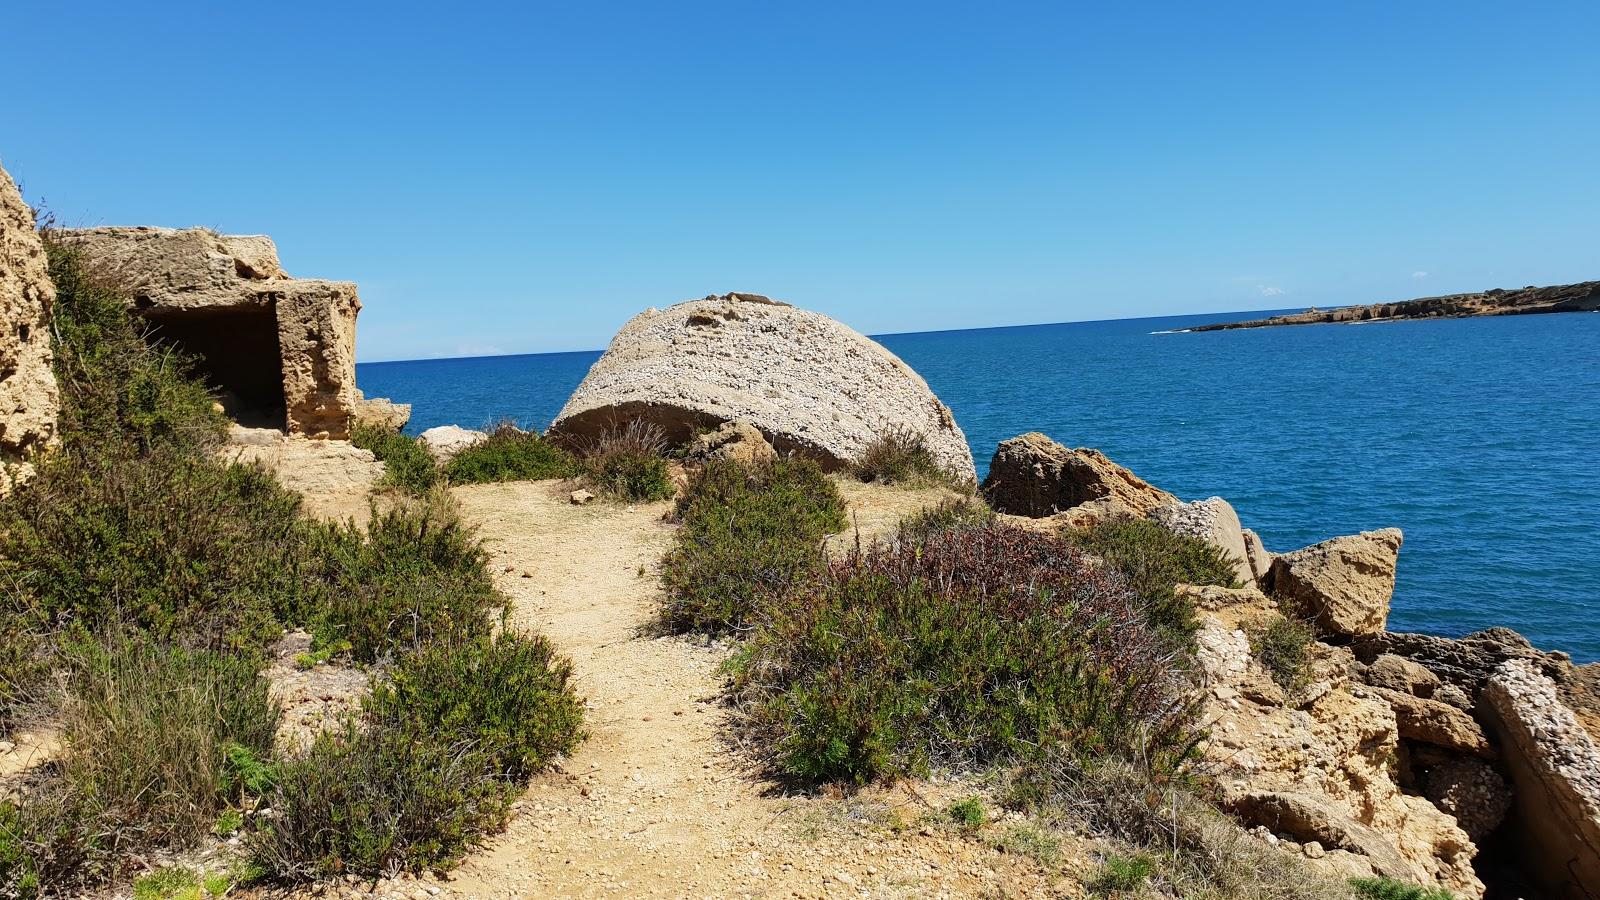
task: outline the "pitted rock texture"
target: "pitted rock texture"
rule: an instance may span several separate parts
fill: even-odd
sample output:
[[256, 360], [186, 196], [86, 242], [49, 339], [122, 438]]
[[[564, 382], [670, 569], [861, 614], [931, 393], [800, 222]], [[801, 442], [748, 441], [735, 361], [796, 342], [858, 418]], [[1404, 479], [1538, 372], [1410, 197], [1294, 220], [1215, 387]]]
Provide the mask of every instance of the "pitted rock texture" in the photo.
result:
[[998, 512], [1035, 518], [1053, 516], [1087, 503], [1095, 503], [1119, 514], [1146, 516], [1158, 506], [1179, 502], [1176, 496], [1152, 486], [1096, 449], [1067, 447], [1038, 432], [1030, 432], [999, 443], [981, 490]]
[[52, 365], [49, 324], [55, 294], [32, 210], [25, 204], [9, 175], [0, 167], [0, 314], [4, 327], [0, 329], [0, 495], [31, 474], [31, 458], [55, 442], [59, 400]]
[[1474, 842], [1480, 841], [1498, 828], [1512, 807], [1513, 795], [1505, 781], [1487, 762], [1470, 757], [1453, 759], [1431, 768], [1424, 777], [1425, 796], [1444, 812], [1456, 817], [1458, 824]]
[[1489, 679], [1483, 693], [1484, 714], [1497, 738], [1515, 790], [1513, 832], [1535, 875], [1554, 896], [1578, 898], [1600, 897], [1600, 748], [1559, 696], [1557, 685], [1529, 661], [1517, 659], [1504, 662]]
[[1200, 539], [1218, 549], [1234, 564], [1236, 581], [1242, 585], [1254, 584], [1255, 580], [1243, 531], [1237, 513], [1227, 501], [1219, 496], [1187, 503], [1166, 504], [1151, 511], [1151, 518], [1172, 531]]
[[409, 421], [412, 410], [411, 404], [396, 403], [386, 398], [367, 398], [359, 395], [354, 413], [353, 426], [371, 427], [391, 431], [401, 431]]
[[1322, 633], [1342, 637], [1382, 633], [1393, 594], [1397, 562], [1404, 535], [1395, 527], [1332, 539], [1297, 551], [1280, 555], [1275, 559], [1269, 577], [1273, 594], [1313, 620]]
[[1348, 649], [1313, 642], [1310, 687], [1286, 699], [1250, 649], [1249, 635], [1281, 614], [1275, 601], [1254, 589], [1186, 588], [1199, 610], [1198, 654], [1205, 686], [1201, 719], [1209, 723], [1203, 754], [1227, 807], [1248, 824], [1264, 826], [1306, 845], [1313, 841], [1329, 851], [1318, 866], [1343, 877], [1385, 875], [1420, 884], [1439, 884], [1463, 898], [1481, 898], [1484, 888], [1472, 868], [1477, 848], [1453, 818], [1423, 798], [1407, 794], [1397, 782], [1393, 766], [1401, 750], [1399, 726], [1389, 704], [1373, 696], [1358, 696], [1355, 691], [1372, 692], [1348, 682], [1355, 662]]
[[1494, 627], [1456, 639], [1416, 633], [1385, 632], [1357, 637], [1351, 645], [1358, 659], [1372, 664], [1384, 653], [1402, 657], [1423, 666], [1446, 683], [1459, 689], [1470, 697], [1474, 697], [1503, 663], [1512, 660], [1526, 660], [1544, 675], [1560, 682], [1565, 680], [1572, 669], [1569, 657], [1561, 653], [1546, 653], [1538, 650], [1520, 634], [1510, 628]]
[[960, 480], [976, 481], [975, 468], [966, 439], [952, 415], [915, 371], [880, 345], [833, 319], [755, 295], [734, 293], [643, 312], [625, 324], [552, 423], [549, 434], [558, 439], [582, 440], [640, 418], [655, 424], [675, 443], [687, 442], [698, 430], [737, 420], [757, 427], [778, 452], [812, 456], [828, 469], [845, 468], [877, 439], [899, 429], [922, 434], [937, 464]]
[[686, 457], [689, 461], [704, 463], [716, 460], [731, 460], [749, 466], [758, 465], [776, 460], [778, 454], [757, 428], [746, 423], [730, 421], [722, 424], [717, 430], [698, 435], [687, 447]]
[[1246, 528], [1241, 531], [1246, 550], [1246, 557], [1251, 571], [1252, 579], [1258, 584], [1264, 584], [1270, 571], [1275, 555], [1271, 551], [1267, 550], [1258, 534], [1252, 530]]
[[218, 457], [228, 462], [263, 465], [284, 487], [302, 494], [306, 511], [317, 517], [335, 520], [344, 519], [353, 513], [360, 517], [364, 514], [367, 496], [385, 474], [385, 465], [370, 452], [339, 440], [312, 440], [296, 435], [286, 435], [274, 429], [252, 429], [235, 425], [230, 430], [228, 442], [218, 450]]
[[281, 382], [281, 398], [275, 398], [271, 412], [287, 431], [314, 437], [346, 438], [360, 398], [355, 379], [355, 321], [361, 306], [353, 283], [291, 278], [285, 274], [269, 237], [220, 235], [202, 228], [176, 229], [139, 226], [59, 230], [59, 238], [77, 248], [98, 272], [127, 286], [134, 310], [154, 323], [156, 336], [169, 335], [205, 360], [214, 387], [227, 393], [236, 386], [229, 381]]

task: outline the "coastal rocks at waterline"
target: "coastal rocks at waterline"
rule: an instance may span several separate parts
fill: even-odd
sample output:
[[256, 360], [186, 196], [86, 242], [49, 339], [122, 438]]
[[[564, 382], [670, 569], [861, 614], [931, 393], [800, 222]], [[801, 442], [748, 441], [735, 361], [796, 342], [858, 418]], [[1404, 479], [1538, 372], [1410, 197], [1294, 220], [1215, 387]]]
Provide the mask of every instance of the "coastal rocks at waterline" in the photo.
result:
[[52, 364], [49, 323], [55, 292], [48, 273], [45, 253], [30, 210], [7, 172], [0, 167], [0, 320], [4, 327], [0, 329], [0, 495], [31, 475], [33, 457], [55, 442], [59, 400]]
[[1403, 535], [1399, 528], [1388, 528], [1337, 538], [1275, 557], [1269, 575], [1271, 592], [1313, 620], [1322, 634], [1345, 637], [1383, 632], [1395, 584], [1395, 576]]
[[1033, 518], [1049, 517], [1089, 503], [1104, 505], [1106, 513], [1145, 516], [1157, 507], [1179, 502], [1177, 497], [1151, 485], [1097, 450], [1085, 448], [1071, 449], [1038, 432], [1030, 432], [999, 443], [981, 490], [996, 512]]
[[352, 428], [361, 427], [368, 427], [386, 431], [401, 431], [410, 420], [412, 409], [410, 404], [397, 403], [383, 398], [365, 398], [358, 389], [356, 405], [353, 413]]
[[757, 428], [779, 453], [794, 453], [814, 458], [827, 469], [845, 469], [879, 439], [895, 432], [920, 434], [937, 465], [958, 479], [976, 482], [975, 468], [966, 439], [951, 413], [914, 370], [882, 346], [833, 319], [754, 294], [732, 293], [645, 311], [625, 324], [556, 417], [547, 433], [556, 440], [581, 442], [640, 419], [655, 425], [671, 443], [686, 443], [697, 431], [738, 420]]
[[1172, 531], [1197, 538], [1216, 548], [1235, 565], [1235, 581], [1244, 586], [1257, 581], [1249, 559], [1249, 553], [1239, 518], [1232, 505], [1219, 496], [1187, 503], [1171, 503], [1160, 506], [1151, 511], [1151, 518]]
[[1464, 897], [1480, 897], [1485, 889], [1471, 866], [1477, 847], [1454, 819], [1427, 799], [1406, 793], [1391, 767], [1403, 748], [1395, 712], [1374, 690], [1350, 682], [1356, 664], [1348, 649], [1313, 642], [1308, 684], [1292, 693], [1276, 683], [1252, 649], [1250, 636], [1281, 615], [1278, 602], [1253, 588], [1187, 588], [1201, 613], [1197, 657], [1207, 682], [1201, 717], [1211, 725], [1203, 752], [1217, 779], [1224, 807], [1245, 823], [1262, 826], [1292, 842], [1317, 848], [1312, 865], [1338, 878], [1380, 875], [1425, 885], [1439, 884]]
[[1556, 683], [1528, 660], [1511, 660], [1500, 665], [1488, 680], [1482, 695], [1486, 718], [1504, 750], [1516, 797], [1514, 835], [1520, 849], [1556, 896], [1576, 898], [1600, 897], [1600, 747], [1560, 698]]
[[419, 441], [435, 458], [438, 463], [444, 464], [462, 451], [488, 439], [488, 434], [482, 431], [467, 429], [454, 425], [445, 425], [427, 429], [419, 435]]
[[58, 230], [58, 239], [75, 248], [96, 274], [115, 280], [129, 291], [133, 311], [150, 323], [154, 339], [173, 344], [198, 357], [201, 374], [221, 393], [232, 417], [248, 424], [264, 425], [311, 437], [346, 438], [360, 398], [355, 381], [355, 326], [361, 306], [354, 283], [293, 278], [284, 273], [271, 238], [259, 235], [221, 235], [203, 228], [176, 229], [138, 226]]

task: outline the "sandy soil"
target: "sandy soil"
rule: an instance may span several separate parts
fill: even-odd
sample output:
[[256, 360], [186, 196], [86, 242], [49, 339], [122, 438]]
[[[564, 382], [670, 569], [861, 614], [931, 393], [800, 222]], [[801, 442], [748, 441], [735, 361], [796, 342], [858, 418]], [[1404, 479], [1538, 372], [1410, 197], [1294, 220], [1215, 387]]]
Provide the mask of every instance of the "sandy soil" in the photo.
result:
[[[1050, 872], [1028, 856], [1002, 853], [995, 845], [1020, 824], [1004, 820], [969, 834], [947, 824], [939, 810], [976, 789], [960, 783], [910, 784], [849, 797], [786, 796], [753, 773], [723, 741], [719, 668], [730, 648], [647, 634], [656, 599], [656, 564], [672, 539], [673, 526], [662, 520], [669, 504], [628, 507], [605, 503], [574, 507], [555, 483], [470, 486], [455, 491], [467, 519], [478, 525], [494, 557], [496, 578], [517, 604], [511, 627], [547, 633], [575, 662], [578, 691], [587, 698], [589, 739], [559, 770], [536, 779], [509, 829], [444, 880], [386, 882], [370, 889], [381, 895], [493, 898], [563, 896], [1036, 896], [1077, 893], [1075, 878]], [[845, 487], [864, 529], [888, 527], [899, 516], [937, 499], [939, 492], [900, 492], [849, 484]]]

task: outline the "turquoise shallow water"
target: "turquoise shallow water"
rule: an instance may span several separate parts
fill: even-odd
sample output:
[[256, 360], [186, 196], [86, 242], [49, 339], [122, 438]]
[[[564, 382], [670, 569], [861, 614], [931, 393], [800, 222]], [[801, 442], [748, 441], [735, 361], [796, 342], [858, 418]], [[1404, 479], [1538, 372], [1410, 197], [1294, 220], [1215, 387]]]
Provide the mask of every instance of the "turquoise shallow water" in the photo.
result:
[[[1489, 625], [1510, 625], [1545, 648], [1566, 650], [1580, 661], [1600, 661], [1600, 313], [1169, 334], [1155, 333], [1238, 315], [1128, 320], [882, 336], [879, 340], [917, 369], [954, 412], [984, 470], [998, 440], [1035, 429], [1073, 446], [1098, 447], [1148, 480], [1186, 498], [1223, 495], [1274, 551], [1293, 549], [1334, 535], [1393, 525], [1407, 533], [1390, 627], [1456, 636]], [[479, 425], [506, 415], [537, 428], [547, 424], [599, 354], [590, 352], [359, 365], [358, 380], [367, 394], [415, 404], [411, 432], [441, 424]]]

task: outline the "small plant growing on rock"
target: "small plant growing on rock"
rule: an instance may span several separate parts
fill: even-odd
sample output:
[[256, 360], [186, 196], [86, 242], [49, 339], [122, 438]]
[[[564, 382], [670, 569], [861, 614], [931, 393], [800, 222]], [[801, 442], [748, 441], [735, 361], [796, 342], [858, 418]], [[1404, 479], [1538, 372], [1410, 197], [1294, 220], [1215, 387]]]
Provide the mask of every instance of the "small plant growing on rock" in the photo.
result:
[[1314, 632], [1309, 623], [1293, 618], [1277, 616], [1264, 626], [1251, 631], [1249, 635], [1252, 652], [1263, 667], [1288, 696], [1293, 697], [1306, 687], [1310, 680], [1312, 672], [1311, 646], [1314, 640]]
[[1154, 863], [1149, 856], [1142, 854], [1128, 856], [1113, 854], [1104, 859], [1096, 876], [1090, 886], [1095, 893], [1104, 895], [1133, 891], [1145, 882], [1154, 873]]

